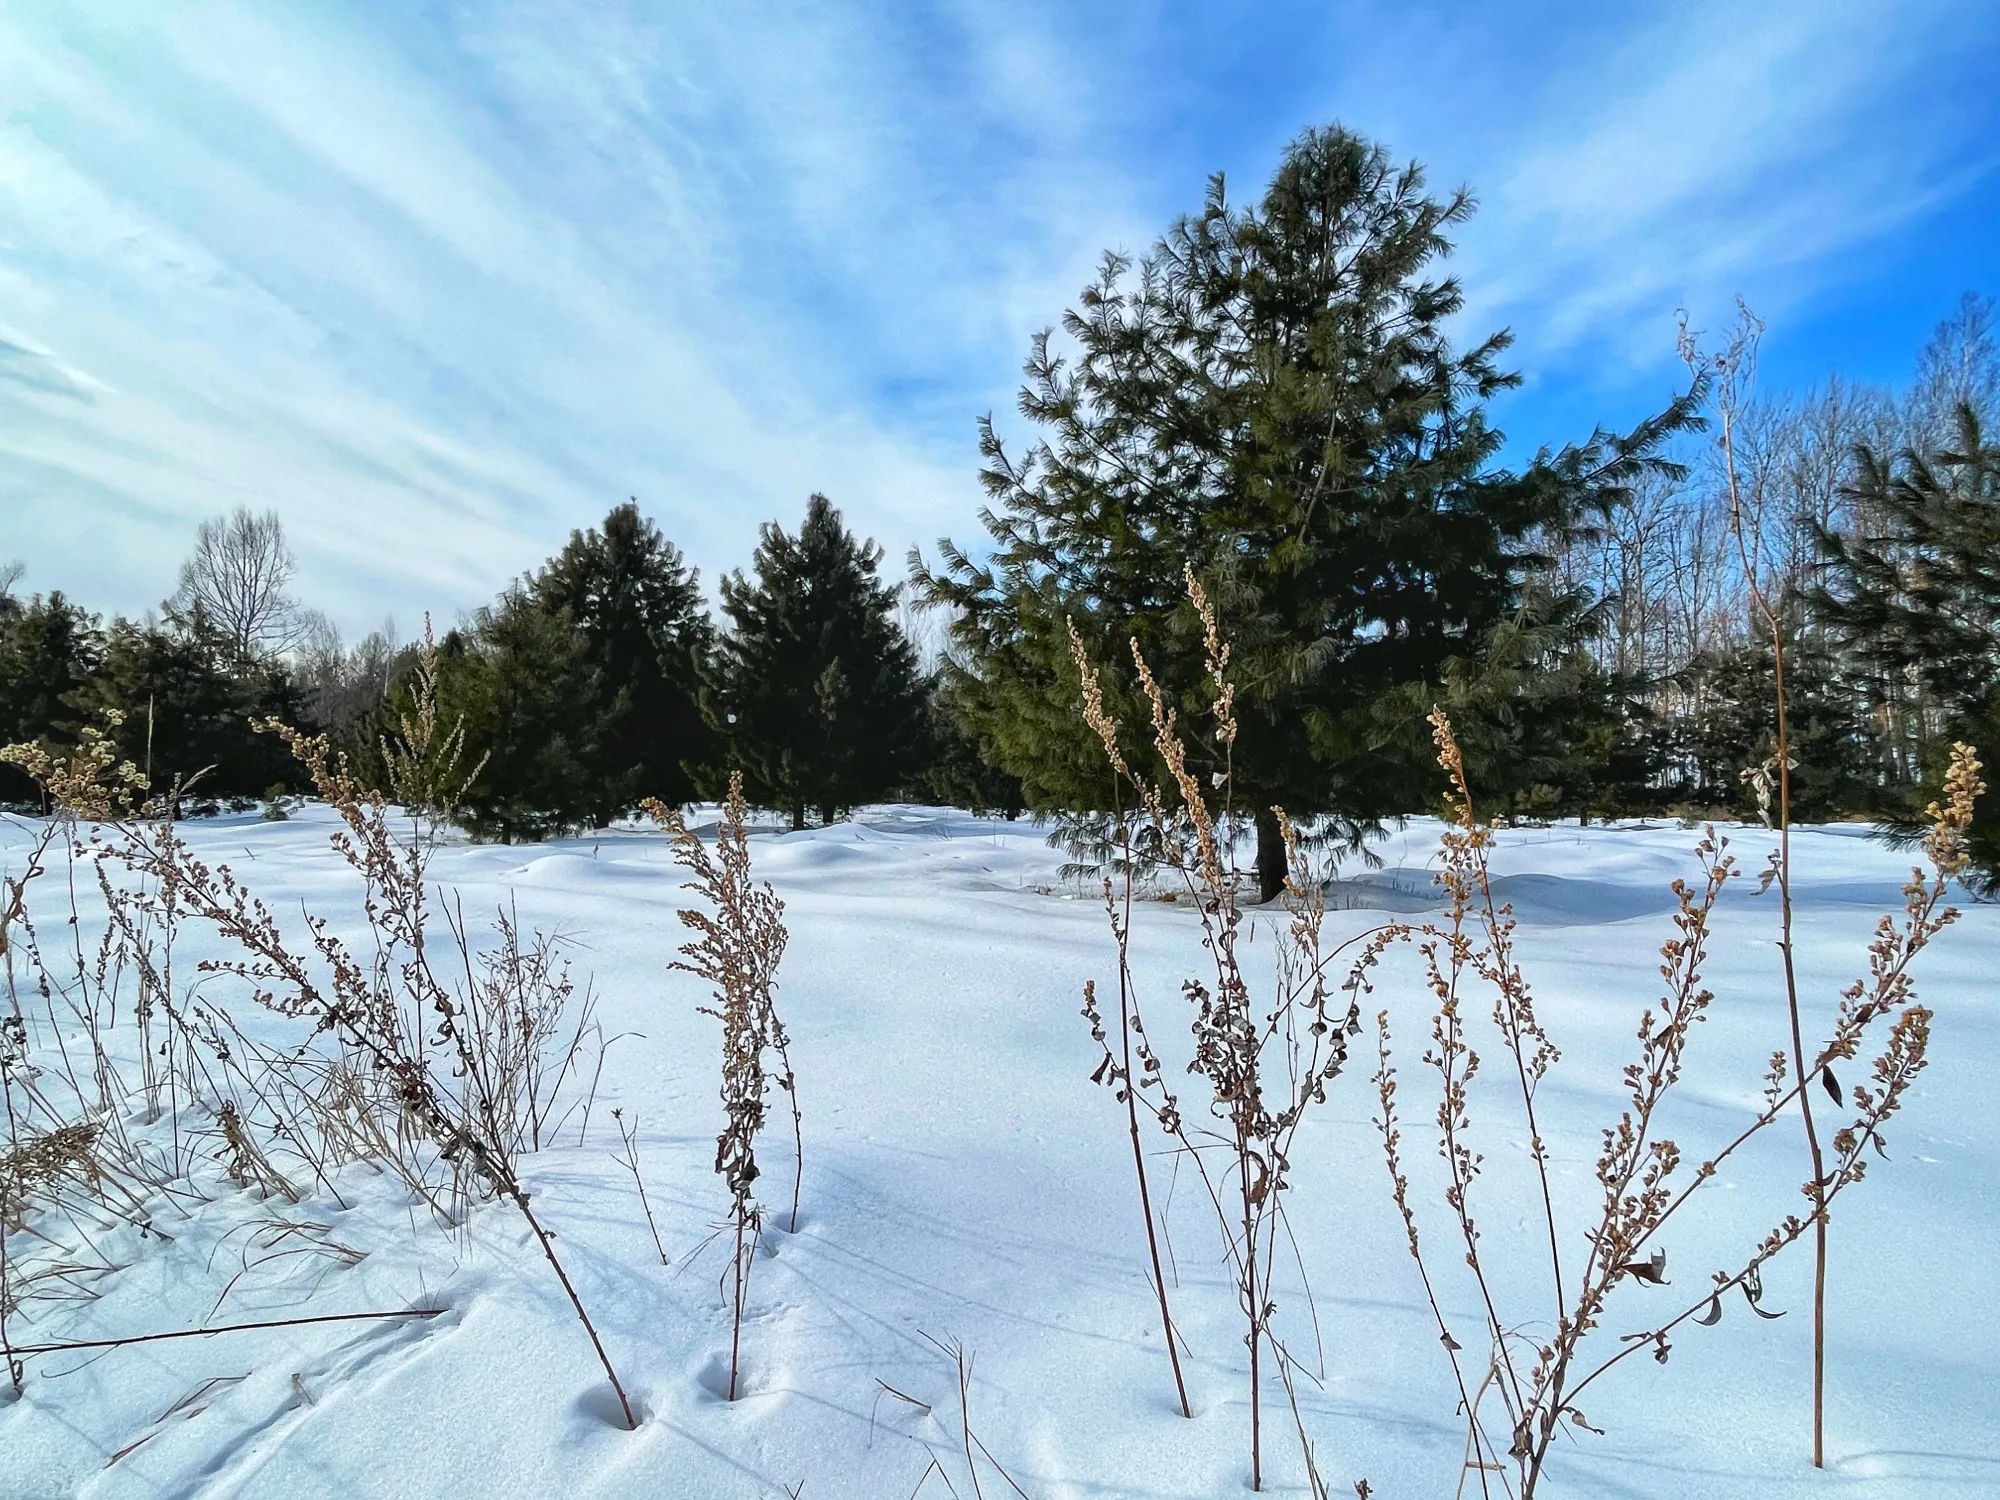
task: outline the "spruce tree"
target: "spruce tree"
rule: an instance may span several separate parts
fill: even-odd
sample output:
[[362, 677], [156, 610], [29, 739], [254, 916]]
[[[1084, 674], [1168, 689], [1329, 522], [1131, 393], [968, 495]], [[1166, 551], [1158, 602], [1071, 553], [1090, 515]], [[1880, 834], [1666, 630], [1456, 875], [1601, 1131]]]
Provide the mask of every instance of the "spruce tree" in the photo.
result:
[[789, 810], [794, 828], [804, 828], [808, 809], [830, 823], [840, 810], [885, 795], [911, 770], [920, 739], [923, 698], [914, 651], [895, 622], [895, 592], [878, 578], [879, 546], [855, 540], [826, 496], [814, 493], [796, 538], [772, 522], [762, 528], [750, 578], [733, 572], [721, 582], [721, 605], [729, 626], [720, 637], [703, 699], [703, 710], [755, 803]]
[[1186, 601], [1182, 570], [1191, 568], [1216, 602], [1235, 648], [1239, 736], [1229, 757], [1217, 745], [1189, 745], [1206, 776], [1228, 775], [1233, 808], [1256, 819], [1259, 887], [1267, 900], [1282, 886], [1285, 858], [1273, 804], [1356, 838], [1381, 816], [1431, 804], [1434, 782], [1420, 703], [1475, 668], [1486, 644], [1530, 603], [1527, 585], [1550, 574], [1552, 548], [1624, 496], [1669, 434], [1694, 420], [1685, 400], [1623, 438], [1601, 432], [1512, 474], [1493, 464], [1502, 437], [1485, 422], [1484, 403], [1518, 379], [1500, 368], [1505, 333], [1458, 353], [1444, 330], [1463, 305], [1457, 282], [1434, 273], [1472, 199], [1428, 196], [1419, 167], [1396, 167], [1381, 147], [1338, 128], [1310, 131], [1289, 147], [1260, 204], [1238, 209], [1215, 178], [1201, 214], [1178, 222], [1137, 267], [1113, 254], [1062, 324], [1075, 352], [1061, 354], [1046, 331], [1033, 341], [1020, 406], [1040, 435], [1018, 458], [982, 423], [991, 557], [980, 562], [946, 541], [939, 573], [912, 559], [933, 601], [955, 607], [953, 687], [982, 739], [1038, 809], [1104, 810], [1112, 782], [1079, 712], [1064, 623], [1073, 620], [1106, 675], [1107, 696], [1132, 734], [1131, 763], [1144, 761], [1147, 718], [1132, 689], [1128, 639], [1136, 639], [1188, 726], [1200, 722], [1206, 696], [1197, 623]]
[[595, 784], [593, 818], [603, 824], [650, 796], [672, 805], [690, 800], [695, 790], [687, 765], [704, 765], [713, 759], [713, 738], [698, 707], [699, 672], [712, 646], [712, 629], [701, 599], [697, 575], [633, 501], [612, 509], [600, 529], [573, 533], [565, 548], [547, 563], [531, 584], [534, 599], [547, 609], [566, 612], [584, 634], [596, 679], [594, 743], [588, 771]]
[[[465, 767], [484, 764], [468, 792], [459, 818], [474, 836], [508, 843], [545, 839], [589, 824], [601, 800], [593, 775], [595, 710], [599, 689], [589, 641], [567, 611], [546, 609], [525, 587], [515, 586], [475, 615], [469, 628], [449, 633], [440, 648], [438, 699], [442, 722], [463, 725]], [[411, 691], [407, 682], [396, 690], [399, 700]]]

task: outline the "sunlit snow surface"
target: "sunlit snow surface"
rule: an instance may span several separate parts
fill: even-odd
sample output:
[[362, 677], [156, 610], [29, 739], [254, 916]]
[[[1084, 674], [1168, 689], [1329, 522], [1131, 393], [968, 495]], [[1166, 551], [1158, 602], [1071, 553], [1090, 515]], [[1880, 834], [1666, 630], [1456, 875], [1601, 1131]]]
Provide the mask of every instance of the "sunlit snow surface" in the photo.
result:
[[[96, 1299], [12, 1329], [17, 1343], [419, 1303], [449, 1309], [435, 1321], [237, 1334], [30, 1362], [25, 1400], [0, 1408], [0, 1495], [502, 1497], [908, 1497], [936, 1451], [966, 1496], [954, 1368], [926, 1335], [972, 1352], [971, 1425], [1025, 1493], [1035, 1497], [1211, 1497], [1248, 1489], [1245, 1351], [1213, 1224], [1184, 1176], [1172, 1207], [1175, 1312], [1187, 1337], [1195, 1420], [1178, 1416], [1149, 1287], [1122, 1110], [1088, 1079], [1097, 1057], [1078, 1009], [1082, 981], [1115, 975], [1101, 905], [1061, 882], [1041, 828], [893, 806], [830, 829], [757, 835], [753, 858], [786, 901], [791, 940], [780, 978], [806, 1122], [805, 1204], [797, 1233], [767, 1232], [744, 1334], [747, 1394], [732, 1406], [716, 1396], [729, 1341], [714, 1155], [718, 1037], [698, 981], [666, 969], [678, 943], [678, 877], [661, 834], [627, 829], [538, 847], [451, 846], [433, 868], [471, 912], [514, 901], [524, 923], [568, 933], [613, 1042], [589, 1128], [530, 1159], [530, 1187], [647, 1418], [636, 1434], [608, 1425], [602, 1372], [515, 1212], [489, 1204], [457, 1235], [435, 1229], [386, 1178], [349, 1170], [346, 1209], [225, 1194], [188, 1218], [160, 1209], [171, 1245], [110, 1235]], [[1608, 1435], [1560, 1444], [1548, 1493], [1587, 1496], [1964, 1496], [2000, 1494], [2000, 1163], [1993, 1114], [2000, 1043], [2000, 909], [1968, 905], [1917, 971], [1935, 1020], [1932, 1061], [1878, 1161], [1833, 1224], [1826, 1474], [1808, 1468], [1810, 1254], [1795, 1248], [1766, 1274], [1767, 1323], [1734, 1301], [1717, 1328], [1683, 1328], [1665, 1368], [1642, 1356], [1594, 1387], [1584, 1409]], [[1336, 1495], [1364, 1476], [1383, 1500], [1433, 1500], [1457, 1489], [1462, 1442], [1451, 1378], [1387, 1197], [1365, 1038], [1293, 1157], [1291, 1219], [1315, 1297], [1326, 1379], [1302, 1394], [1306, 1424]], [[1597, 1196], [1592, 1170], [1642, 1005], [1656, 997], [1675, 875], [1694, 877], [1694, 832], [1664, 825], [1510, 830], [1496, 860], [1544, 1021], [1565, 1053], [1541, 1099], [1572, 1253]], [[1726, 897], [1710, 976], [1718, 997], [1668, 1127], [1694, 1161], [1736, 1132], [1757, 1105], [1766, 1058], [1785, 1041], [1774, 897], [1754, 894], [1770, 835], [1734, 827], [1733, 849], [1752, 873]], [[1675, 1311], [1803, 1201], [1804, 1142], [1790, 1121], [1738, 1158], [1666, 1237], [1671, 1289], [1621, 1288], [1602, 1339]], [[1818, 1030], [1855, 976], [1877, 914], [1898, 908], [1909, 856], [1837, 827], [1796, 835], [1799, 977]], [[1520, 1123], [1486, 1032], [1479, 1220], [1507, 1319], [1536, 1334], [1552, 1320]], [[353, 889], [316, 808], [280, 825], [229, 817], [188, 826], [203, 857], [227, 862], [297, 930], [300, 905], [353, 922]], [[1201, 972], [1195, 916], [1186, 906], [1141, 904], [1134, 951], [1151, 1031], [1177, 1065], [1187, 1052], [1180, 977]], [[1427, 903], [1436, 825], [1417, 821], [1380, 847], [1384, 869], [1343, 871], [1327, 930], [1342, 937]], [[353, 1268], [246, 1278], [215, 1308], [253, 1221], [279, 1213], [320, 1223], [365, 1257]], [[1395, 1016], [1410, 1167], [1428, 1174], [1427, 999], [1407, 958], [1389, 965], [1370, 1000]], [[639, 1122], [647, 1186], [674, 1266], [662, 1268], [617, 1150], [611, 1108]], [[1267, 1490], [1303, 1494], [1296, 1440], [1275, 1381], [1267, 1392]], [[1296, 1263], [1280, 1277], [1278, 1325], [1318, 1363]], [[789, 1128], [777, 1112], [765, 1145], [767, 1198], [789, 1195]], [[1439, 1268], [1453, 1276], [1441, 1205], [1426, 1175], [1419, 1205]], [[0, 823], [0, 866], [17, 867], [28, 830]], [[1473, 1301], [1455, 1289], [1449, 1310], [1465, 1330], [1479, 1326]], [[1267, 973], [1270, 937], [1247, 948], [1252, 977]], [[981, 1459], [984, 1494], [1013, 1493]]]

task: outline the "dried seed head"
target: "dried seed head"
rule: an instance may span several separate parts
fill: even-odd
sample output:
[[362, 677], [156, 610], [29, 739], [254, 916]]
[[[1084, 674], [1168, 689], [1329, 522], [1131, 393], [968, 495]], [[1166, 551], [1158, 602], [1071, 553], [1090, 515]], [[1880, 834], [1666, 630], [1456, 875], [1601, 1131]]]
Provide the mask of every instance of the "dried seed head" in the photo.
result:
[[1457, 818], [1463, 828], [1469, 832], [1476, 826], [1462, 752], [1451, 723], [1441, 706], [1434, 706], [1427, 717], [1433, 728], [1433, 739], [1439, 764], [1447, 773], [1452, 786], [1451, 798]]
[[1082, 691], [1084, 716], [1088, 725], [1098, 736], [1114, 769], [1129, 779], [1131, 774], [1118, 746], [1116, 722], [1106, 709], [1098, 673], [1071, 618], [1065, 617], [1065, 626], [1069, 639], [1072, 658], [1078, 670]]
[[1953, 745], [1942, 801], [1931, 803], [1925, 812], [1933, 827], [1925, 838], [1926, 851], [1941, 874], [1950, 876], [1960, 874], [1970, 862], [1965, 837], [1972, 823], [1977, 798], [1985, 792], [1987, 786], [1980, 778], [1981, 764], [1973, 746], [1958, 741]]
[[1227, 675], [1232, 647], [1222, 639], [1216, 614], [1190, 564], [1184, 564], [1184, 579], [1188, 596], [1203, 624], [1206, 668], [1216, 692], [1212, 706], [1219, 742], [1232, 746], [1237, 737], [1238, 727], [1233, 708], [1235, 690]]

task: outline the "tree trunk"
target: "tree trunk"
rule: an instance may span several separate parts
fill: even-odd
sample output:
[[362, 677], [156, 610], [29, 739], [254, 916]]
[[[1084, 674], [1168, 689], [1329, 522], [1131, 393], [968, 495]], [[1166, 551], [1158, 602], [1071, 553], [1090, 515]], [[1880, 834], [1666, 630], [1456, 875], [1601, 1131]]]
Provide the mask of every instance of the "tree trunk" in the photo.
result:
[[806, 827], [806, 810], [804, 798], [795, 796], [792, 808], [792, 831], [803, 831]]
[[1275, 901], [1284, 889], [1287, 874], [1288, 858], [1281, 827], [1276, 811], [1268, 806], [1259, 806], [1255, 817], [1256, 839], [1255, 868], [1260, 904]]

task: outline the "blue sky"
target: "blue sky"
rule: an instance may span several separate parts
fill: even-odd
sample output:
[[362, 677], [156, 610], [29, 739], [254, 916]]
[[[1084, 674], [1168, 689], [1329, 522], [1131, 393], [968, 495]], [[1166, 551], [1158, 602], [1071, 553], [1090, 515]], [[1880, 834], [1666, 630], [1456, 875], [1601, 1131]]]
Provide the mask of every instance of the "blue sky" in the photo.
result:
[[99, 609], [141, 612], [169, 592], [198, 519], [243, 504], [277, 507], [302, 559], [302, 591], [349, 632], [472, 608], [626, 495], [636, 495], [709, 578], [746, 559], [762, 520], [795, 521], [820, 488], [892, 556], [944, 533], [976, 541], [975, 417], [993, 409], [1007, 432], [1029, 335], [1060, 317], [1105, 247], [1142, 251], [1218, 169], [1250, 196], [1300, 128], [1337, 119], [1426, 164], [1437, 188], [1470, 184], [1483, 206], [1458, 241], [1469, 335], [1510, 325], [1526, 383], [1498, 412], [1517, 452], [1636, 418], [1672, 392], [1674, 310], [1719, 327], [1739, 292], [1768, 320], [1765, 384], [1902, 379], [1930, 328], [1966, 290], [2000, 291], [1999, 5], [1926, 0], [1447, 5], [815, 4], [199, 4], [22, 0], [0, 10], [0, 558], [26, 561], [25, 589], [62, 588]]

